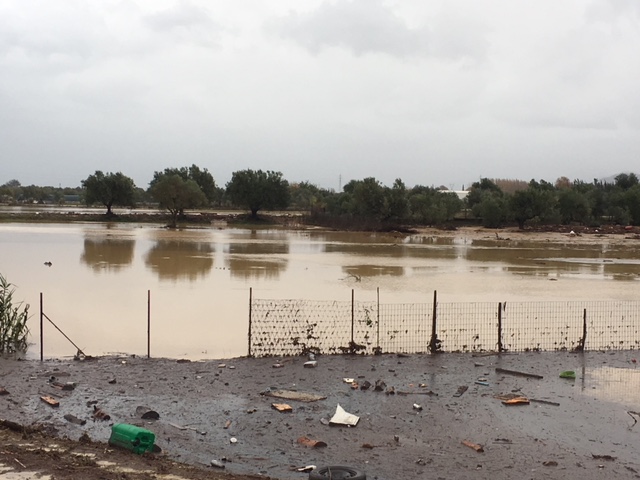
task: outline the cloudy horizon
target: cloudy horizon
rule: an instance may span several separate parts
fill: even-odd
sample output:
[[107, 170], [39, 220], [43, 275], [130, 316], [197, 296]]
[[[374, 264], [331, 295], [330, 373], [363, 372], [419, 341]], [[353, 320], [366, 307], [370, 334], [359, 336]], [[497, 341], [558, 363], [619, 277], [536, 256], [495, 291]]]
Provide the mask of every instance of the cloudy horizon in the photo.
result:
[[350, 180], [374, 177], [389, 187], [397, 177], [407, 183], [460, 189], [481, 177], [555, 181], [560, 176], [588, 181], [634, 170], [640, 157], [640, 95], [636, 86], [640, 71], [640, 4], [635, 0], [506, 1], [331, 0], [207, 2], [203, 0], [97, 0], [93, 2], [39, 2], [31, 0], [0, 0], [0, 184], [16, 178], [23, 184], [75, 186], [97, 170], [124, 173], [145, 189], [155, 171], [195, 164], [210, 171], [219, 186], [224, 186], [233, 172], [247, 168], [280, 171], [289, 182], [308, 181], [323, 188], [338, 189]]

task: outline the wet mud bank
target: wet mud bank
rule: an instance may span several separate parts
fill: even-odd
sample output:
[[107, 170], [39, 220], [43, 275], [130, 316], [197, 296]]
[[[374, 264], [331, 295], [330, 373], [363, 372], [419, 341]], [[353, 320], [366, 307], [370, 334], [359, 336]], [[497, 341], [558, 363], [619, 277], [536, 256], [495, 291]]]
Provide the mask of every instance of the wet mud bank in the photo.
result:
[[[305, 366], [309, 358], [241, 358], [195, 362], [134, 357], [102, 357], [82, 361], [66, 360], [28, 361], [0, 360], [0, 385], [7, 393], [0, 396], [0, 418], [28, 426], [38, 426], [58, 436], [76, 440], [86, 438], [107, 444], [113, 423], [129, 423], [153, 431], [162, 457], [215, 470], [212, 459], [229, 473], [259, 475], [282, 479], [308, 478], [300, 469], [305, 466], [347, 465], [366, 472], [368, 479], [429, 478], [637, 478], [640, 470], [637, 447], [640, 443], [640, 374], [635, 352], [631, 352], [531, 353], [474, 356], [470, 354], [351, 356], [318, 356], [316, 367]], [[355, 426], [332, 424], [338, 405], [358, 421]], [[159, 419], [141, 418], [148, 411], [157, 412]], [[564, 371], [575, 372], [575, 379], [559, 377]], [[54, 399], [58, 406], [43, 401], [42, 397]], [[505, 403], [512, 398], [526, 399], [512, 404]]]

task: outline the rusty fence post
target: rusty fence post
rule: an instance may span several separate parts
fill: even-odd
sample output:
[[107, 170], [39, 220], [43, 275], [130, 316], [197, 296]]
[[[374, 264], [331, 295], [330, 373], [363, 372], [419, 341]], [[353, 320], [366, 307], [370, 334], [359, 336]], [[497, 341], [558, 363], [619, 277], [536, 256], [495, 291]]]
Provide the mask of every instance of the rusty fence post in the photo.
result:
[[503, 352], [502, 333], [502, 302], [498, 302], [498, 342], [497, 344], [499, 353]]

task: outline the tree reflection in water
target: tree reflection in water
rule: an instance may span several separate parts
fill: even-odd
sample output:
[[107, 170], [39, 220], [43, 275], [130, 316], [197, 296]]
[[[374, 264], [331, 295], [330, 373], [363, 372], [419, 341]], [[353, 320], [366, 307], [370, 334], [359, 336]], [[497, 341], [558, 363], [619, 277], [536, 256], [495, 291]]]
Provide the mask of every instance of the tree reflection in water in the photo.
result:
[[151, 248], [145, 256], [145, 265], [157, 274], [161, 280], [173, 280], [186, 279], [193, 281], [208, 274], [213, 267], [214, 263], [213, 255], [215, 251], [210, 242], [197, 242], [174, 240], [157, 240], [155, 245]]
[[248, 279], [277, 279], [281, 273], [285, 271], [288, 265], [289, 246], [288, 242], [265, 242], [263, 243], [231, 243], [226, 246], [225, 251], [227, 253], [225, 262], [230, 271], [232, 277]]
[[81, 262], [85, 264], [94, 271], [99, 272], [104, 270], [111, 271], [118, 271], [131, 265], [134, 257], [135, 243], [135, 239], [93, 238], [85, 237], [84, 242], [84, 249], [81, 255]]

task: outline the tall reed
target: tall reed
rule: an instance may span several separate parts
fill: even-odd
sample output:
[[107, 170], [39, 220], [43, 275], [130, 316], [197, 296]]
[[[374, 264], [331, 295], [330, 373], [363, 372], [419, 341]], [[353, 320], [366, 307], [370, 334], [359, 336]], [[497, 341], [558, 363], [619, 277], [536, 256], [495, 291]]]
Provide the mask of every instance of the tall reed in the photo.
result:
[[9, 283], [1, 273], [0, 276], [0, 354], [4, 355], [8, 354], [25, 353], [28, 347], [27, 339], [29, 332], [27, 325], [29, 305], [22, 302], [14, 304], [13, 295], [15, 291], [13, 284]]

